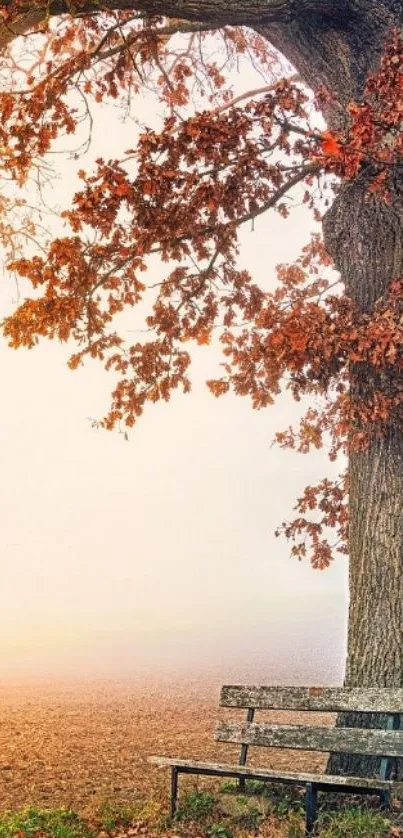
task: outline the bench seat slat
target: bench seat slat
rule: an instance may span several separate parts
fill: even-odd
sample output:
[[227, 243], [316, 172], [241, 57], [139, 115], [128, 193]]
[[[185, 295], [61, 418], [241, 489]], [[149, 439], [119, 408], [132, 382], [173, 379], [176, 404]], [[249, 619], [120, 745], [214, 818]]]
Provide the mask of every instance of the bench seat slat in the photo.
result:
[[148, 757], [148, 762], [161, 767], [175, 767], [197, 773], [209, 773], [218, 776], [228, 776], [267, 780], [275, 780], [293, 783], [314, 783], [318, 785], [348, 787], [360, 789], [370, 789], [389, 790], [394, 786], [391, 781], [368, 778], [343, 776], [336, 776], [324, 774], [314, 773], [279, 771], [262, 768], [253, 768], [230, 764], [210, 763], [156, 756]]
[[267, 747], [309, 750], [324, 752], [337, 752], [394, 757], [403, 756], [403, 731], [395, 731], [375, 729], [347, 728], [328, 728], [293, 725], [258, 724], [254, 723], [247, 724], [230, 721], [220, 721], [217, 726], [215, 737], [216, 741], [223, 742]]
[[228, 707], [266, 709], [280, 709], [301, 711], [334, 712], [346, 712], [350, 711], [394, 714], [403, 713], [403, 688], [344, 688], [322, 687], [288, 687], [266, 686], [228, 685], [221, 688], [220, 706]]

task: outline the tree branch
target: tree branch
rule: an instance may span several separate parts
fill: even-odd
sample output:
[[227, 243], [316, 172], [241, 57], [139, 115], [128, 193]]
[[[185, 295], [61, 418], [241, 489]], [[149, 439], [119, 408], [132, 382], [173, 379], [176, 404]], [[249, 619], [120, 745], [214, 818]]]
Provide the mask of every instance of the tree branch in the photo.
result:
[[[246, 99], [250, 99], [268, 92], [273, 92], [275, 88], [275, 83], [262, 86], [258, 88], [252, 89], [240, 94], [229, 101], [217, 107], [214, 111], [214, 113], [221, 113], [235, 106]], [[298, 74], [294, 74], [294, 75], [287, 77], [287, 82], [293, 83], [301, 80]]]
[[[149, 15], [158, 15], [209, 24], [213, 28], [228, 25], [259, 26], [272, 23], [286, 23], [312, 15], [329, 17], [340, 16], [340, 7], [348, 4], [349, 0], [341, 0], [337, 3], [332, 0], [232, 0], [136, 0], [82, 0], [76, 5], [67, 0], [52, 0], [48, 3], [19, 4], [17, 14], [8, 21], [3, 21], [0, 25], [0, 51], [16, 38], [39, 26], [51, 17], [63, 15], [91, 15], [106, 11], [136, 11]], [[3, 0], [0, 9], [12, 10], [12, 0]]]
[[[213, 27], [196, 22], [192, 22], [178, 21], [176, 24], [160, 27], [153, 30], [153, 34], [160, 39], [168, 39], [176, 34], [180, 34], [199, 33], [207, 30], [210, 31]], [[139, 32], [134, 36], [126, 40], [119, 43], [113, 47], [103, 50], [95, 49], [93, 54], [97, 61], [101, 60], [105, 60], [133, 46], [138, 42], [141, 43], [141, 36], [148, 33], [144, 30]]]

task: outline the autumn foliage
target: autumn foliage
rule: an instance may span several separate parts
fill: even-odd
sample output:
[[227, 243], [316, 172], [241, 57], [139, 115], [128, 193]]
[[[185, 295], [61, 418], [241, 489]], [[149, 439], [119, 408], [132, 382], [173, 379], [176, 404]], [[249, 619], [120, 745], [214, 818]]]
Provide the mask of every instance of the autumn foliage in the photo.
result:
[[[110, 410], [100, 424], [109, 429], [134, 425], [150, 401], [168, 400], [175, 389], [190, 392], [191, 343], [206, 344], [218, 333], [223, 353], [222, 374], [207, 384], [216, 397], [230, 391], [250, 398], [255, 409], [269, 406], [284, 388], [298, 401], [308, 396], [309, 405], [298, 427], [278, 431], [276, 443], [305, 453], [326, 445], [332, 460], [346, 453], [347, 446], [364, 447], [386, 422], [402, 423], [403, 389], [398, 375], [403, 359], [402, 278], [397, 275], [375, 310], [359, 316], [333, 269], [319, 235], [314, 235], [295, 264], [278, 266], [276, 288], [268, 294], [238, 264], [238, 231], [269, 209], [287, 218], [292, 194], [297, 194], [319, 221], [343, 179], [365, 176], [370, 200], [389, 201], [389, 181], [402, 159], [403, 79], [402, 36], [394, 32], [376, 73], [367, 80], [364, 100], [350, 103], [344, 126], [325, 131], [318, 112], [329, 104], [327, 91], [318, 91], [316, 101], [296, 76], [284, 77], [284, 69], [259, 36], [233, 28], [217, 33], [222, 64], [213, 59], [212, 36], [185, 22], [106, 12], [101, 15], [63, 19], [32, 37], [25, 59], [17, 42], [2, 59], [3, 91], [0, 95], [1, 176], [12, 184], [0, 199], [0, 232], [9, 268], [33, 287], [2, 327], [10, 347], [32, 347], [43, 337], [74, 343], [70, 366], [75, 369], [89, 357], [98, 359], [117, 375]], [[119, 159], [99, 159], [94, 170], [80, 172], [81, 184], [70, 207], [61, 214], [68, 233], [35, 246], [41, 232], [37, 214], [24, 204], [24, 188], [33, 171], [39, 179], [49, 177], [47, 155], [60, 136], [73, 135], [87, 119], [90, 134], [92, 104], [113, 99], [124, 106], [141, 88], [151, 89], [164, 105], [166, 115], [160, 130], [142, 129], [136, 146]], [[293, 553], [300, 557], [309, 554], [315, 567], [325, 568], [337, 551], [346, 552], [348, 480], [343, 473], [337, 483], [326, 479], [307, 489], [297, 503], [297, 518], [279, 529], [293, 540]], [[261, 88], [235, 97], [225, 72], [246, 55], [265, 77]], [[119, 313], [139, 304], [148, 306], [142, 339], [129, 344], [118, 329]], [[368, 386], [365, 400], [350, 391], [349, 372], [353, 364], [365, 369]], [[154, 253], [166, 264], [165, 275], [156, 288], [149, 279], [148, 259]], [[9, 19], [14, 10], [7, 5], [2, 17]]]

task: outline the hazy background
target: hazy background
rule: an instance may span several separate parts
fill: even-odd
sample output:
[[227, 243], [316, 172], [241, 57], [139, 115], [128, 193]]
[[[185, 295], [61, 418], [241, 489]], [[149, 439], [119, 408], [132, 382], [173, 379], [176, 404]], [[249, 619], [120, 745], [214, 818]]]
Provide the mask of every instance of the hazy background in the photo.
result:
[[[66, 366], [68, 348], [46, 342], [34, 351], [11, 351], [2, 341], [0, 347], [3, 412], [0, 425], [2, 562], [0, 596], [1, 677], [5, 678], [73, 676], [128, 676], [138, 673], [211, 673], [240, 680], [255, 675], [263, 680], [340, 682], [343, 673], [347, 601], [347, 563], [341, 560], [324, 572], [313, 571], [309, 564], [290, 559], [288, 543], [274, 537], [274, 529], [291, 514], [299, 490], [332, 471], [325, 455], [301, 456], [269, 447], [275, 430], [288, 426], [297, 416], [296, 407], [287, 396], [267, 411], [255, 412], [248, 401], [230, 395], [216, 402], [203, 382], [217, 372], [220, 357], [216, 347], [200, 347], [195, 354], [192, 396], [175, 396], [169, 405], [151, 405], [126, 443], [122, 435], [93, 430], [89, 418], [100, 418], [106, 413], [112, 381], [97, 364], [72, 373]], [[274, 265], [295, 258], [308, 237], [312, 221], [304, 209], [298, 207], [286, 222], [270, 214], [256, 221], [255, 230], [243, 230], [242, 262], [268, 289], [274, 281]], [[134, 123], [122, 125], [113, 107], [100, 109], [92, 149], [84, 164], [88, 169], [97, 155], [113, 156], [133, 143]], [[57, 191], [62, 204], [74, 187], [74, 163], [65, 164]], [[3, 276], [0, 306], [8, 312], [17, 294], [12, 279]], [[151, 118], [155, 102], [139, 99], [139, 116]]]

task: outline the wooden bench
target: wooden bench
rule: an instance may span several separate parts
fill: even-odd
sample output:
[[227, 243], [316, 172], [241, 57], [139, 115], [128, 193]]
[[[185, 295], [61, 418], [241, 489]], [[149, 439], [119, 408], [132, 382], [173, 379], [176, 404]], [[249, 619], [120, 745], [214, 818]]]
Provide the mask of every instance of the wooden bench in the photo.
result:
[[[315, 827], [318, 791], [327, 791], [378, 795], [382, 809], [390, 807], [393, 784], [391, 780], [395, 760], [403, 755], [403, 732], [400, 728], [400, 716], [403, 712], [403, 689], [251, 686], [224, 686], [221, 691], [220, 707], [247, 709], [246, 723], [229, 720], [219, 721], [215, 735], [216, 742], [241, 744], [239, 764], [218, 764], [155, 756], [148, 758], [153, 764], [171, 767], [171, 815], [176, 811], [179, 774], [192, 774], [238, 778], [242, 789], [247, 779], [302, 785], [306, 787], [306, 835], [312, 835]], [[246, 767], [247, 755], [250, 746], [291, 749], [329, 753], [343, 753], [382, 757], [379, 778], [344, 776]], [[332, 713], [351, 712], [385, 714], [387, 718], [386, 729], [372, 729], [356, 727], [344, 728], [315, 727], [287, 724], [273, 724], [255, 720], [256, 711], [266, 710], [307, 711]]]

